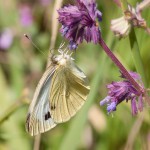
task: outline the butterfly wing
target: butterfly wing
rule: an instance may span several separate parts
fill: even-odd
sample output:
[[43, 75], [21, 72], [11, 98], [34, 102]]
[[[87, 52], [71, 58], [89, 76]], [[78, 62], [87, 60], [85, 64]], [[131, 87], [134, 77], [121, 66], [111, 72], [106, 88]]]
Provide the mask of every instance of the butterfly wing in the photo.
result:
[[90, 89], [88, 85], [87, 79], [84, 73], [74, 64], [72, 66], [68, 67], [61, 67], [63, 66], [57, 68], [53, 76], [52, 83], [51, 81], [50, 98], [50, 104], [51, 116], [56, 123], [59, 123], [64, 122], [68, 120], [73, 116], [75, 115], [78, 110], [79, 110], [86, 100]]
[[50, 88], [52, 77], [55, 71], [55, 67], [53, 66], [54, 67], [49, 67], [45, 72], [42, 77], [37, 87], [32, 101], [30, 105], [27, 117], [26, 124], [26, 128], [27, 132], [29, 132], [32, 136], [41, 133], [45, 132], [52, 128], [56, 126], [56, 125], [51, 117], [50, 111], [49, 96]]

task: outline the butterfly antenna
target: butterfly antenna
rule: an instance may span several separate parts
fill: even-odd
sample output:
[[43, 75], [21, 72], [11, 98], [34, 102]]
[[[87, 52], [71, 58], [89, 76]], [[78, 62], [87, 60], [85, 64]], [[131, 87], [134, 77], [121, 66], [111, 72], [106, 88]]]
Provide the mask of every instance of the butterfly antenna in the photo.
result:
[[31, 41], [32, 45], [40, 52], [44, 55], [46, 54], [42, 52], [42, 50], [37, 47], [37, 46], [30, 37], [26, 34], [23, 35], [27, 38], [27, 39]]

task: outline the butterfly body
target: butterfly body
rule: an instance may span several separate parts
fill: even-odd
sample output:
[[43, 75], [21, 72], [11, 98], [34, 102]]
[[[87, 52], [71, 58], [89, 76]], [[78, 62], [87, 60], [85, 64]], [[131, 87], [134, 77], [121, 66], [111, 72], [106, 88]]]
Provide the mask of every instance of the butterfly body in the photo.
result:
[[45, 132], [56, 126], [59, 123], [65, 122], [69, 120], [72, 116], [74, 116], [84, 103], [86, 101], [90, 88], [89, 88], [87, 79], [85, 75], [75, 64], [72, 57], [66, 53], [63, 52], [59, 55], [53, 55], [51, 58], [51, 63], [43, 75], [37, 87], [32, 101], [29, 108], [26, 124], [26, 130], [32, 135], [34, 135]]

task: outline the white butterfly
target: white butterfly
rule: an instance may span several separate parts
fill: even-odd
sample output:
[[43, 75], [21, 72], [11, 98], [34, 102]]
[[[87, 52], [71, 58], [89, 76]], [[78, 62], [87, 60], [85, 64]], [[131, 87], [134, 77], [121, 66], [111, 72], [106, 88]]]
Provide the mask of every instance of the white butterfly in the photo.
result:
[[78, 110], [79, 110], [86, 100], [90, 90], [90, 88], [88, 85], [87, 79], [85, 75], [75, 64], [72, 57], [60, 48], [59, 49], [59, 55], [55, 55], [51, 56], [51, 63], [43, 75], [35, 91], [35, 93], [32, 101], [30, 105], [27, 117], [26, 124], [26, 130], [33, 136], [47, 131], [54, 127], [59, 123], [65, 122], [69, 120], [71, 117], [75, 115]]

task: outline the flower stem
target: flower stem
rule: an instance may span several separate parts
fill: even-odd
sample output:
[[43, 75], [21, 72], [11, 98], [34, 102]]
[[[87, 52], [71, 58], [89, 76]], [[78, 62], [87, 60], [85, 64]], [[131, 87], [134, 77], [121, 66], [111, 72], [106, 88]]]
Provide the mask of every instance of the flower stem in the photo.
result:
[[142, 61], [139, 49], [139, 47], [135, 33], [134, 29], [132, 29], [129, 35], [129, 39], [131, 48], [131, 50], [133, 57], [134, 62], [136, 69], [140, 74], [142, 77], [142, 81], [143, 81], [145, 86], [147, 86], [146, 78], [144, 70]]
[[33, 150], [40, 150], [41, 137], [41, 134], [37, 135], [36, 135], [34, 139], [34, 145]]
[[52, 21], [53, 19], [51, 26], [51, 30], [52, 32], [50, 41], [49, 52], [47, 62], [47, 64], [46, 69], [50, 64], [51, 62], [49, 58], [51, 55], [51, 53], [54, 51], [50, 51], [55, 47], [57, 36], [59, 23], [57, 19], [55, 18], [58, 18], [58, 12], [55, 10], [58, 10], [61, 6], [63, 2], [63, 0], [55, 0], [54, 9], [53, 7], [52, 15], [53, 13], [52, 17]]
[[118, 59], [112, 52], [108, 47], [102, 38], [101, 37], [99, 43], [103, 49], [106, 53], [111, 59], [120, 70], [122, 74], [126, 77], [126, 80], [127, 78], [130, 82], [136, 89], [139, 93], [139, 95], [143, 93], [144, 93], [144, 89], [134, 80], [126, 69], [121, 63]]

